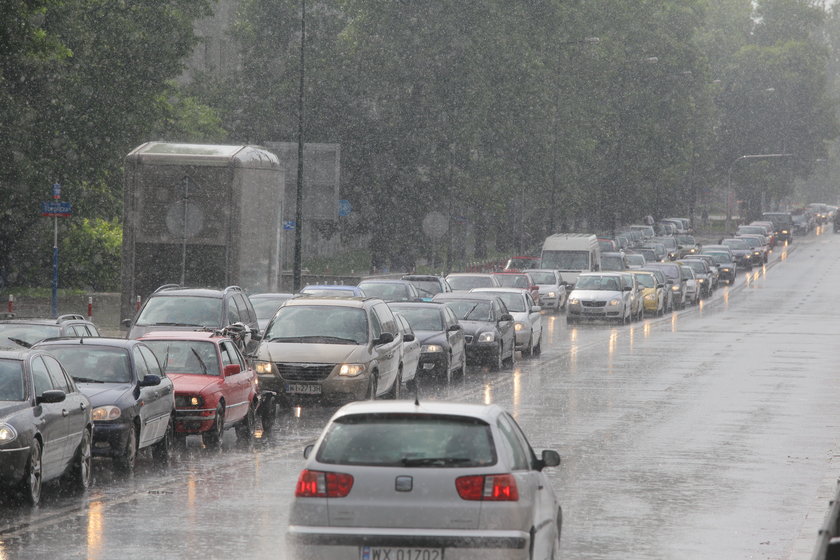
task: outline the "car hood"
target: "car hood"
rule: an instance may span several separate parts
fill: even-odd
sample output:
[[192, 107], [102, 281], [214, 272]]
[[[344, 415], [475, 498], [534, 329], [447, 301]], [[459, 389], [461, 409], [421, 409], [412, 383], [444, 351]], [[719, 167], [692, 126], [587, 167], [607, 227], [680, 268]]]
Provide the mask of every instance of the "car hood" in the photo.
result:
[[28, 401], [0, 401], [0, 419], [5, 420], [9, 420], [14, 415], [20, 411], [25, 409], [29, 409], [30, 405]]
[[367, 361], [369, 354], [367, 345], [307, 343], [291, 343], [269, 342], [260, 345], [258, 352], [259, 359], [277, 362], [312, 363], [339, 363], [359, 361]]
[[616, 297], [621, 297], [622, 292], [618, 291], [596, 290], [575, 290], [570, 294], [570, 298], [575, 298], [590, 301], [607, 301]]
[[421, 344], [441, 344], [445, 345], [447, 342], [447, 338], [443, 331], [437, 331], [415, 330], [416, 339], [420, 341]]
[[484, 321], [460, 320], [459, 322], [465, 335], [475, 335], [484, 332], [494, 330], [493, 322]]
[[112, 404], [116, 404], [121, 398], [133, 389], [133, 385], [128, 383], [77, 383], [80, 392], [87, 396], [90, 401], [92, 407], [95, 407]]
[[197, 374], [181, 374], [168, 373], [167, 376], [172, 380], [176, 393], [183, 392], [198, 393], [209, 390], [214, 386], [220, 384], [222, 378], [218, 376], [212, 376]]

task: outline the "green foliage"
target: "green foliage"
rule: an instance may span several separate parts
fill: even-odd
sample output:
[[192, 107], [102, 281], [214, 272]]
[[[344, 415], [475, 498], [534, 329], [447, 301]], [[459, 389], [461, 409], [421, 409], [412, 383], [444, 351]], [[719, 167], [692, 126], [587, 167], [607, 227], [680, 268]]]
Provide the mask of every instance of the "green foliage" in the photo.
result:
[[120, 285], [120, 261], [122, 238], [122, 229], [120, 224], [98, 219], [86, 219], [76, 220], [60, 240], [59, 263], [59, 280], [61, 285], [96, 292], [119, 291]]

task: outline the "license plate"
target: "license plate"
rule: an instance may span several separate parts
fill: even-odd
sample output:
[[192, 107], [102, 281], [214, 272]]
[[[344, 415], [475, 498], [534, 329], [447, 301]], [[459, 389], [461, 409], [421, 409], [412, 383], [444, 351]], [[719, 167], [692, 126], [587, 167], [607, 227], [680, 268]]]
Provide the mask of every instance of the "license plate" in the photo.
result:
[[321, 386], [318, 384], [289, 383], [285, 385], [285, 393], [306, 394], [321, 394]]
[[600, 313], [603, 311], [599, 308], [585, 308], [587, 307], [583, 308], [584, 312], [584, 313], [588, 313], [595, 314]]
[[360, 550], [360, 560], [443, 560], [443, 548], [398, 547], [387, 547], [363, 546]]

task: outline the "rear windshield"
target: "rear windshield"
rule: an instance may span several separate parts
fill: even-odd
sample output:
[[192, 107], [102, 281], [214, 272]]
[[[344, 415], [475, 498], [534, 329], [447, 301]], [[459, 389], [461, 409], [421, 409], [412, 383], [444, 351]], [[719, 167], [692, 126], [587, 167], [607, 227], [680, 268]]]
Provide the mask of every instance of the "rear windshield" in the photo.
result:
[[361, 414], [340, 418], [331, 424], [317, 453], [317, 460], [321, 463], [351, 465], [424, 467], [475, 467], [493, 465], [497, 460], [490, 427], [477, 419], [453, 416], [406, 414]]
[[550, 272], [530, 272], [531, 276], [537, 284], [556, 284], [556, 278], [554, 273]]
[[391, 308], [400, 312], [410, 325], [414, 331], [442, 331], [444, 328], [440, 309], [434, 308], [399, 306], [392, 306]]
[[194, 296], [156, 296], [148, 300], [136, 322], [137, 326], [218, 326], [222, 324], [222, 308], [223, 302], [221, 298]]
[[86, 344], [76, 344], [68, 346], [50, 345], [48, 351], [59, 360], [67, 372], [77, 383], [128, 383], [132, 381], [133, 375], [129, 358], [128, 352], [121, 348], [98, 346], [93, 346]]
[[29, 325], [17, 323], [0, 324], [0, 341], [2, 345], [14, 348], [16, 346], [30, 346], [46, 338], [55, 337], [60, 336], [60, 327], [49, 325]]
[[445, 303], [455, 314], [459, 320], [490, 321], [491, 305], [489, 302], [476, 301], [472, 300], [461, 300], [453, 301], [447, 300]]

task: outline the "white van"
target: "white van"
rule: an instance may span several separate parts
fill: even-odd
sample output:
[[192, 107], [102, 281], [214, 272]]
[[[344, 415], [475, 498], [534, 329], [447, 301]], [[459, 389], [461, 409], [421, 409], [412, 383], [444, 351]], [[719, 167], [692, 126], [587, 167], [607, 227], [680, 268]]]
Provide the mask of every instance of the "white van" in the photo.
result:
[[560, 270], [564, 281], [572, 285], [576, 283], [578, 275], [583, 272], [598, 271], [600, 266], [600, 247], [596, 235], [580, 233], [560, 233], [549, 236], [544, 242], [541, 255], [541, 268]]

